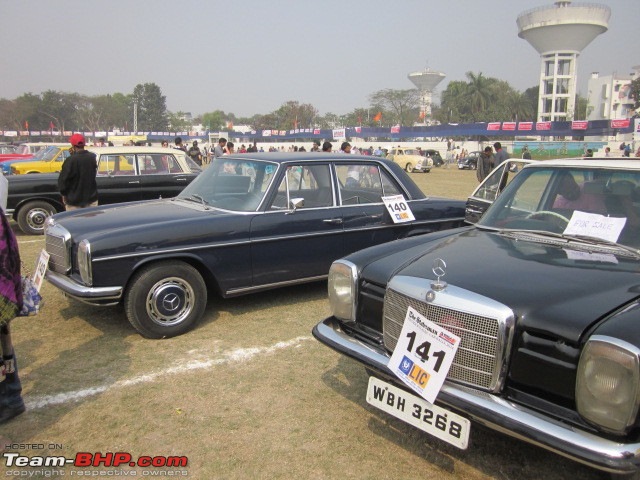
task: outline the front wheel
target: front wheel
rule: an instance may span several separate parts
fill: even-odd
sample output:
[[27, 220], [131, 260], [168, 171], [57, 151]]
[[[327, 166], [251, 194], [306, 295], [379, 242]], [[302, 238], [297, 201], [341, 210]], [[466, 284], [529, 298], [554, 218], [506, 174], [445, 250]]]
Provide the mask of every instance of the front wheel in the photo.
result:
[[199, 272], [193, 266], [181, 261], [168, 261], [144, 267], [133, 276], [125, 296], [124, 303], [126, 314], [129, 321], [142, 336], [153, 339], [168, 338], [180, 335], [192, 329], [203, 315], [207, 302], [207, 292], [205, 283]]
[[45, 223], [48, 217], [56, 213], [56, 208], [48, 202], [38, 200], [29, 202], [22, 206], [18, 212], [16, 219], [20, 228], [24, 233], [36, 235], [40, 235], [44, 234]]
[[413, 172], [413, 165], [411, 163], [407, 163], [405, 166], [405, 171], [409, 173]]

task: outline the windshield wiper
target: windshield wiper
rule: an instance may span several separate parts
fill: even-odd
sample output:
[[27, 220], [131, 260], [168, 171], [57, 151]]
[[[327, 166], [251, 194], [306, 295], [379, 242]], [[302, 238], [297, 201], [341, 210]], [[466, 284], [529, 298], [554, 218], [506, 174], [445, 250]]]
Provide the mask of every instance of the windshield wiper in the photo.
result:
[[640, 250], [620, 243], [605, 239], [584, 235], [576, 234], [566, 235], [566, 234], [561, 237], [571, 240], [577, 241], [591, 245], [602, 245], [602, 244], [613, 247], [618, 248], [634, 255], [640, 257]]
[[191, 196], [187, 197], [181, 197], [184, 198], [186, 200], [194, 201], [195, 200], [199, 201], [203, 206], [208, 206], [209, 204], [201, 195], [197, 194], [192, 194]]
[[513, 237], [517, 235], [537, 235], [543, 237], [550, 237], [565, 241], [568, 244], [574, 242], [578, 242], [584, 245], [613, 247], [630, 254], [636, 257], [640, 257], [640, 250], [620, 243], [596, 237], [586, 235], [557, 233], [544, 230], [508, 229], [493, 227], [485, 227], [501, 234]]

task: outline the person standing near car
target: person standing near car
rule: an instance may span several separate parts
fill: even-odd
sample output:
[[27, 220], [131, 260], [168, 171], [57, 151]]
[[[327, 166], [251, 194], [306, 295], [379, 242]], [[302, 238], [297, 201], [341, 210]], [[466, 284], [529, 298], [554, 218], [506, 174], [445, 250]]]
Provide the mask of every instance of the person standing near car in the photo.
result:
[[6, 217], [4, 210], [0, 209], [0, 350], [2, 354], [2, 359], [0, 365], [0, 424], [5, 422], [25, 411], [25, 405], [21, 395], [22, 389], [19, 377], [14, 349], [12, 344], [9, 324], [18, 314], [22, 308], [23, 301], [21, 271], [21, 264], [17, 241]]
[[[491, 167], [493, 168], [497, 166], [504, 161], [510, 158], [510, 157], [507, 151], [502, 149], [501, 143], [499, 142], [495, 142], [493, 146], [494, 146], [495, 152], [494, 165]], [[489, 173], [488, 171], [487, 174]]]
[[202, 166], [202, 154], [199, 147], [198, 148], [198, 144], [197, 140], [193, 140], [192, 146], [187, 152], [190, 158], [200, 166]]
[[58, 188], [62, 197], [63, 202], [67, 211], [98, 205], [98, 195], [96, 179], [97, 169], [96, 154], [85, 150], [85, 139], [83, 135], [79, 134], [74, 134], [69, 138], [72, 148], [72, 153], [68, 158], [64, 160], [58, 180]]
[[222, 156], [225, 152], [227, 142], [227, 138], [220, 138], [217, 145], [215, 146], [214, 151], [214, 157], [217, 158]]
[[478, 181], [481, 182], [486, 178], [492, 169], [495, 162], [491, 146], [487, 146], [478, 158], [477, 162], [477, 166], [476, 173]]
[[179, 136], [178, 136], [174, 138], [174, 148], [179, 149], [185, 152], [186, 154], [187, 150], [186, 147], [184, 145], [181, 137]]

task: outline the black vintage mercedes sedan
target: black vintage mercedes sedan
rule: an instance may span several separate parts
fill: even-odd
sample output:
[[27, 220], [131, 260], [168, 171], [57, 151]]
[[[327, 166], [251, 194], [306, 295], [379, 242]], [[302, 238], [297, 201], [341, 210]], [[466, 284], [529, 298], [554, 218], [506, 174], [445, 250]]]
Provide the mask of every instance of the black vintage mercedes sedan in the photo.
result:
[[50, 255], [46, 279], [71, 297], [97, 306], [123, 303], [129, 321], [144, 337], [159, 338], [176, 336], [192, 328], [202, 316], [209, 296], [231, 297], [283, 286], [326, 279], [332, 261], [357, 250], [393, 240], [460, 226], [464, 223], [464, 201], [439, 198], [427, 198], [400, 166], [386, 160], [373, 157], [309, 152], [305, 154], [281, 153], [242, 154], [217, 158], [175, 198], [97, 207], [54, 215], [46, 228], [46, 250]]
[[320, 342], [364, 364], [370, 375], [366, 399], [370, 404], [442, 440], [465, 450], [471, 438], [474, 422], [610, 473], [638, 475], [640, 456], [640, 160], [606, 159], [549, 160], [528, 164], [517, 173], [476, 224], [369, 248], [333, 262], [329, 275], [329, 300], [334, 315], [317, 324], [312, 333]]

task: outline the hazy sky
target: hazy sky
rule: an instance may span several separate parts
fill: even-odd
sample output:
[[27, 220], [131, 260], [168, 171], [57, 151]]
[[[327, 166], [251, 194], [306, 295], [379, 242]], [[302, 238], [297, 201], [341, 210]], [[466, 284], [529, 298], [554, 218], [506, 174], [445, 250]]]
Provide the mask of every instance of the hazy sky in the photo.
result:
[[[344, 114], [369, 105], [369, 96], [380, 89], [413, 89], [407, 74], [427, 67], [447, 74], [436, 90], [442, 91], [450, 80], [464, 80], [467, 71], [505, 80], [521, 91], [538, 84], [539, 56], [535, 49], [517, 35], [516, 17], [527, 9], [554, 4], [552, 0], [278, 0], [270, 2], [254, 0], [227, 1], [207, 0], [0, 0], [0, 98], [13, 99], [25, 93], [39, 94], [48, 89], [92, 95], [118, 93], [130, 94], [139, 83], [155, 83], [160, 87], [170, 111], [188, 111], [195, 115], [220, 109], [241, 116], [269, 113], [290, 100], [313, 104], [321, 113]], [[579, 57], [578, 91], [584, 96], [590, 72], [629, 74], [640, 61], [640, 0], [592, 0], [612, 9], [609, 30], [595, 39]]]

